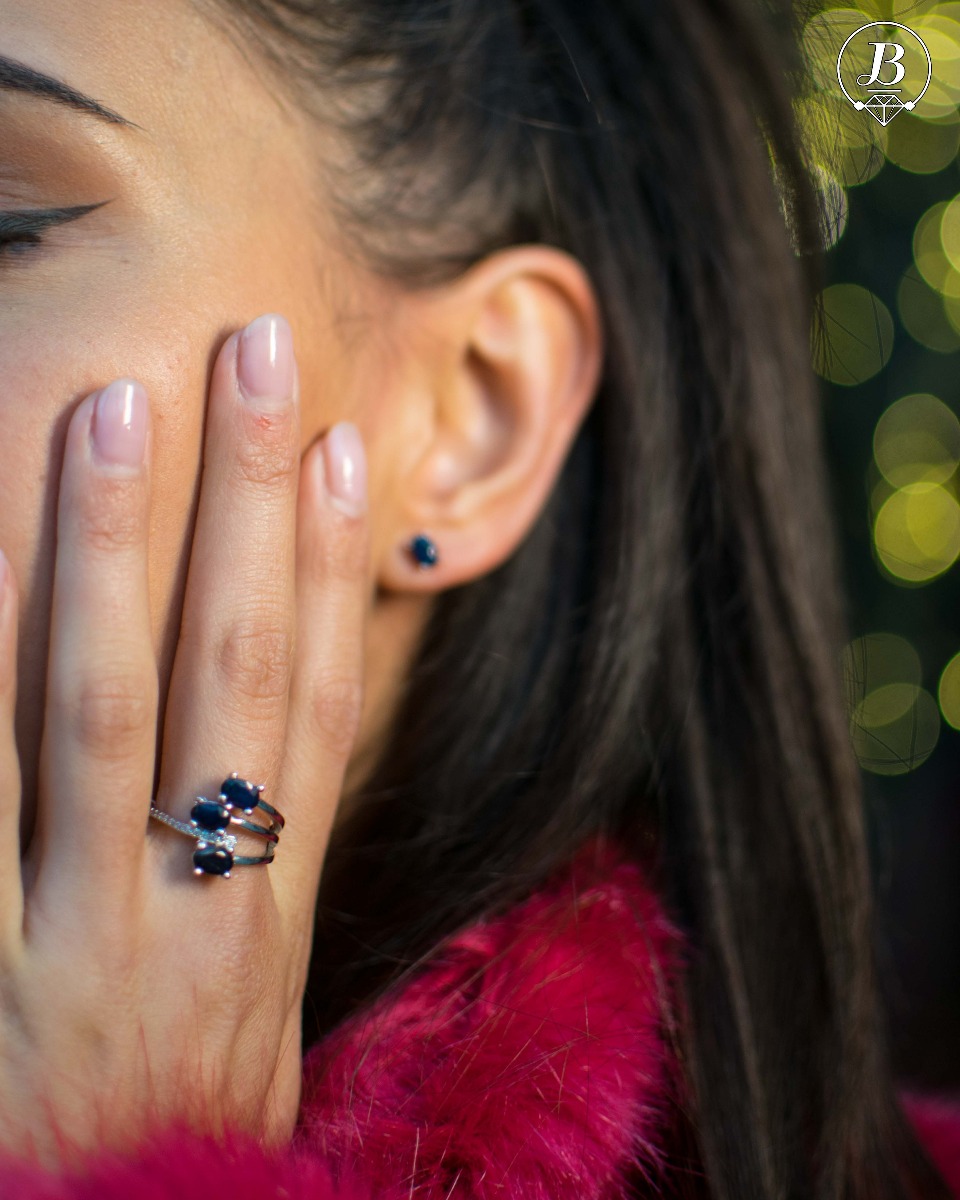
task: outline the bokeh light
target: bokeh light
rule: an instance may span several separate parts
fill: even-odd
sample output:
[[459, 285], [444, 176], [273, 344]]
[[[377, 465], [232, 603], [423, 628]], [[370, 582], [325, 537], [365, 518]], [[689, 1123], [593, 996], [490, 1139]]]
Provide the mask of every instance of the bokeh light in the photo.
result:
[[938, 698], [941, 712], [945, 721], [954, 729], [960, 730], [960, 651], [948, 661], [941, 674], [938, 686]]
[[888, 632], [874, 632], [854, 639], [844, 648], [842, 659], [843, 676], [847, 689], [848, 703], [851, 710], [876, 689], [892, 683], [906, 683], [919, 686], [922, 680], [922, 666], [919, 654], [914, 645], [904, 636]]
[[[917, 269], [927, 284], [939, 292], [953, 292], [954, 288], [960, 281], [960, 277], [946, 248], [943, 227], [943, 220], [946, 210], [952, 207], [952, 201], [939, 201], [923, 212], [916, 225], [912, 241], [913, 258]], [[948, 229], [947, 238], [951, 236]], [[959, 286], [956, 294], [960, 294]]]
[[873, 445], [874, 459], [882, 475], [893, 488], [901, 488], [913, 483], [946, 483], [954, 473], [960, 458], [960, 422], [950, 408], [934, 395], [919, 393], [905, 396], [891, 404], [879, 419], [874, 432]]
[[938, 742], [940, 730], [940, 714], [937, 702], [921, 685], [922, 670], [918, 652], [906, 638], [892, 633], [873, 633], [853, 640], [843, 651], [843, 665], [850, 715], [851, 739], [861, 767], [876, 774], [899, 775], [914, 769], [929, 757]]
[[[805, 97], [797, 102], [797, 117], [811, 163], [822, 167], [846, 187], [865, 183], [876, 176], [884, 165], [887, 131], [868, 115], [856, 112], [842, 97], [831, 93], [824, 93]], [[834, 74], [833, 87], [837, 86]]]
[[921, 117], [902, 111], [889, 126], [885, 152], [888, 160], [905, 170], [918, 174], [931, 174], [941, 171], [955, 159], [960, 141], [960, 128], [954, 108], [948, 118], [933, 120], [929, 116]]
[[960, 332], [953, 322], [951, 304], [944, 295], [928, 283], [915, 265], [911, 265], [903, 274], [897, 290], [897, 312], [906, 331], [920, 346], [941, 353], [950, 353], [960, 348]]
[[887, 362], [893, 349], [894, 327], [890, 311], [875, 294], [858, 284], [838, 283], [826, 287], [821, 294], [823, 318], [822, 331], [815, 326], [813, 357], [815, 367], [819, 374], [837, 384], [851, 386], [864, 382], [879, 372]]
[[[896, 1008], [901, 1071], [910, 1075], [917, 1046], [927, 1046], [927, 1076], [960, 1081], [960, 1040], [954, 1039], [951, 1061], [947, 1023], [937, 1027], [940, 1012], [958, 1012], [960, 989], [947, 979], [941, 964], [956, 959], [960, 943], [939, 921], [956, 887], [959, 843], [952, 819], [960, 761], [960, 260], [960, 0], [824, 0], [799, 8], [808, 81], [797, 115], [803, 153], [820, 201], [825, 284], [862, 290], [825, 292], [822, 314], [814, 314], [811, 352], [822, 377], [823, 417], [852, 632], [862, 633], [843, 650], [850, 742], [865, 776], [864, 799], [885, 883], [879, 892], [885, 917], [901, 934], [900, 966], [915, 994]], [[837, 55], [849, 35], [875, 21], [882, 29], [863, 33], [854, 62], [840, 66], [844, 81], [873, 66], [869, 40], [904, 44], [907, 73], [894, 81], [888, 52], [879, 76], [854, 98], [872, 104], [856, 109], [837, 82]], [[901, 85], [900, 101], [913, 100], [927, 83], [913, 109], [898, 108], [883, 93]], [[803, 502], [784, 487], [784, 505]], [[905, 25], [921, 42], [884, 24]], [[929, 83], [924, 45], [932, 58]]]
[[[810, 173], [819, 195], [823, 244], [840, 268], [823, 292], [811, 339], [812, 362], [832, 389], [831, 402], [841, 402], [840, 390], [867, 384], [855, 403], [872, 407], [872, 454], [865, 484], [866, 512], [879, 606], [887, 604], [883, 588], [920, 589], [944, 579], [960, 560], [960, 393], [950, 388], [949, 359], [960, 347], [960, 0], [864, 0], [858, 5], [826, 0], [803, 26], [802, 47], [812, 84], [796, 110]], [[920, 652], [907, 636], [878, 632], [854, 640], [844, 651], [852, 741], [864, 770], [883, 775], [902, 775], [927, 761], [945, 725], [960, 730], [960, 649], [941, 671], [936, 698], [923, 685]], [[884, 126], [866, 109], [857, 110], [843, 95], [837, 81], [837, 54], [848, 37], [867, 23], [890, 21], [902, 22], [925, 42], [933, 64], [933, 75], [916, 109], [900, 111]], [[861, 189], [876, 189], [887, 228], [874, 224], [852, 255], [844, 251]], [[906, 38], [904, 60], [908, 75], [926, 74], [926, 58], [920, 45]], [[907, 224], [907, 246], [885, 240]], [[864, 428], [862, 415], [839, 428]], [[870, 43], [864, 40], [857, 53], [865, 61]], [[849, 69], [869, 69], [857, 59]]]
[[873, 536], [877, 559], [893, 580], [912, 584], [928, 582], [949, 569], [960, 555], [960, 506], [951, 492], [936, 483], [920, 482], [898, 488], [881, 506], [874, 521]]

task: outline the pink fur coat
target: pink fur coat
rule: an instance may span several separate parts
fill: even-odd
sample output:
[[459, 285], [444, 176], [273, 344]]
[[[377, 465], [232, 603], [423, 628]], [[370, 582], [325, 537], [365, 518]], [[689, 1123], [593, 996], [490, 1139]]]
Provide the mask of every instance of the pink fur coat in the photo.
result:
[[[102, 1153], [81, 1174], [63, 1179], [17, 1162], [0, 1163], [0, 1197], [33, 1200], [512, 1200], [615, 1200], [623, 1195], [627, 1163], [648, 1180], [652, 1198], [668, 1165], [662, 1141], [671, 1064], [662, 1030], [661, 997], [681, 963], [682, 940], [635, 866], [622, 861], [605, 843], [595, 843], [545, 889], [497, 920], [481, 921], [450, 941], [432, 966], [396, 993], [343, 1025], [306, 1054], [300, 1119], [294, 1141], [283, 1154], [269, 1154], [239, 1135], [223, 1146], [183, 1131], [163, 1131], [132, 1160]], [[950, 1101], [904, 1093], [901, 1099], [933, 1158], [960, 1198], [960, 1098]]]

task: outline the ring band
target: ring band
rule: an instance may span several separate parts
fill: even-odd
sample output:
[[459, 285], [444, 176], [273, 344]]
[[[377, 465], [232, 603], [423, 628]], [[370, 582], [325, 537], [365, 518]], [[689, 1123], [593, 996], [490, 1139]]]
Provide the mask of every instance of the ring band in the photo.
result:
[[[276, 845], [286, 820], [277, 809], [262, 799], [263, 785], [240, 779], [236, 771], [223, 782], [217, 800], [211, 800], [198, 795], [191, 811], [189, 824], [161, 811], [153, 802], [150, 808], [151, 817], [177, 831], [195, 839], [197, 843], [193, 856], [195, 875], [212, 874], [229, 878], [233, 866], [266, 865], [273, 861]], [[265, 839], [268, 843], [267, 852], [256, 856], [238, 855], [234, 853], [239, 836], [225, 832], [230, 825]], [[247, 819], [239, 813], [254, 814], [259, 809], [267, 815], [266, 825]]]

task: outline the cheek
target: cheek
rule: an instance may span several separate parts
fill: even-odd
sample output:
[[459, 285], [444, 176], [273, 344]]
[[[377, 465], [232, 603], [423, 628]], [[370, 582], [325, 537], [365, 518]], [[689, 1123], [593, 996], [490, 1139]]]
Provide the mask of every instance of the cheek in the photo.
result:
[[229, 334], [268, 308], [279, 308], [302, 326], [308, 325], [301, 300], [259, 256], [227, 255], [213, 240], [199, 239], [206, 253], [188, 256], [171, 247], [151, 254], [113, 254], [95, 266], [81, 249], [18, 284], [0, 278], [0, 423], [0, 545], [11, 559], [26, 603], [36, 612], [45, 607], [53, 567], [57, 493], [67, 426], [81, 399], [118, 376], [132, 376], [144, 383], [151, 400], [154, 437], [150, 568], [155, 634], [159, 638], [185, 566], [184, 543], [190, 533], [198, 491], [208, 383], [216, 355]]
[[149, 549], [154, 648], [164, 680], [169, 677], [170, 614], [181, 584], [181, 550], [190, 520], [197, 473], [209, 342], [194, 342], [170, 314], [166, 336], [160, 337], [155, 326], [164, 313], [154, 305], [149, 313], [129, 308], [116, 325], [105, 322], [87, 306], [69, 306], [62, 318], [53, 299], [48, 305], [0, 307], [0, 428], [0, 545], [12, 563], [19, 589], [17, 733], [23, 791], [22, 834], [25, 846], [30, 838], [38, 780], [38, 760], [43, 724], [43, 703], [54, 577], [58, 494], [66, 432], [77, 405], [87, 394], [119, 375], [135, 375], [147, 385], [153, 402], [155, 460], [151, 539]]
[[282, 311], [293, 323], [303, 382], [303, 447], [325, 426], [329, 397], [343, 393], [329, 370], [333, 323], [315, 273], [307, 269], [292, 243], [277, 254], [276, 238], [247, 239], [238, 234], [227, 241], [204, 235], [193, 239], [203, 252], [184, 253], [169, 246], [152, 254], [116, 254], [96, 271], [72, 256], [59, 259], [56, 272], [36, 274], [29, 286], [0, 281], [0, 529], [0, 546], [11, 560], [20, 588], [18, 719], [20, 747], [28, 756], [38, 748], [53, 582], [57, 499], [66, 431], [73, 412], [85, 396], [119, 376], [134, 376], [144, 384], [150, 394], [154, 433], [153, 478], [149, 559], [153, 636], [163, 696], [172, 670], [199, 490], [208, 384], [215, 357], [228, 336], [263, 311]]
[[15, 325], [0, 318], [0, 422], [5, 435], [0, 440], [0, 545], [10, 558], [20, 584], [22, 611], [26, 617], [48, 607], [54, 557], [57, 497], [67, 426], [80, 400], [118, 375], [134, 375], [146, 385], [151, 396], [154, 421], [154, 506], [157, 528], [150, 544], [151, 573], [161, 591], [171, 574], [177, 532], [182, 532], [198, 469], [208, 352], [207, 345], [192, 344], [171, 313], [163, 321], [165, 336], [159, 338], [156, 326], [165, 314], [155, 306], [140, 315], [128, 307], [122, 324], [105, 321], [100, 303], [59, 320], [52, 304], [33, 321], [25, 309], [18, 310]]

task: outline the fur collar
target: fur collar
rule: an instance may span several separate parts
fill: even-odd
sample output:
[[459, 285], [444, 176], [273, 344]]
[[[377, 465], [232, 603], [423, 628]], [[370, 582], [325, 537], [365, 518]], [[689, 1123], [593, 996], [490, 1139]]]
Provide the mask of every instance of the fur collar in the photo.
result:
[[662, 1166], [658, 1138], [667, 1084], [660, 1015], [680, 946], [679, 936], [633, 865], [619, 861], [611, 846], [598, 842], [586, 847], [569, 870], [505, 916], [478, 924], [451, 940], [430, 970], [314, 1048], [307, 1058], [302, 1135], [329, 1155], [343, 1173], [370, 1179], [375, 1194], [424, 1197], [515, 1197], [530, 1200], [621, 1195], [623, 1167], [633, 1158], [652, 1180]]
[[[663, 1138], [673, 1084], [664, 1022], [672, 980], [682, 966], [683, 942], [636, 866], [621, 859], [609, 843], [589, 843], [570, 867], [529, 900], [496, 919], [479, 922], [445, 944], [429, 967], [397, 991], [335, 1030], [306, 1055], [300, 1120], [293, 1144], [281, 1153], [268, 1153], [247, 1137], [231, 1136], [219, 1144], [184, 1130], [164, 1129], [134, 1158], [101, 1153], [91, 1158], [84, 1173], [57, 1179], [24, 1164], [0, 1162], [0, 1195], [26, 1200], [475, 1200], [622, 1200], [629, 1166], [648, 1182], [642, 1194], [656, 1196], [667, 1164]], [[912, 1094], [904, 1102], [931, 1154], [960, 1197], [960, 1105]]]

